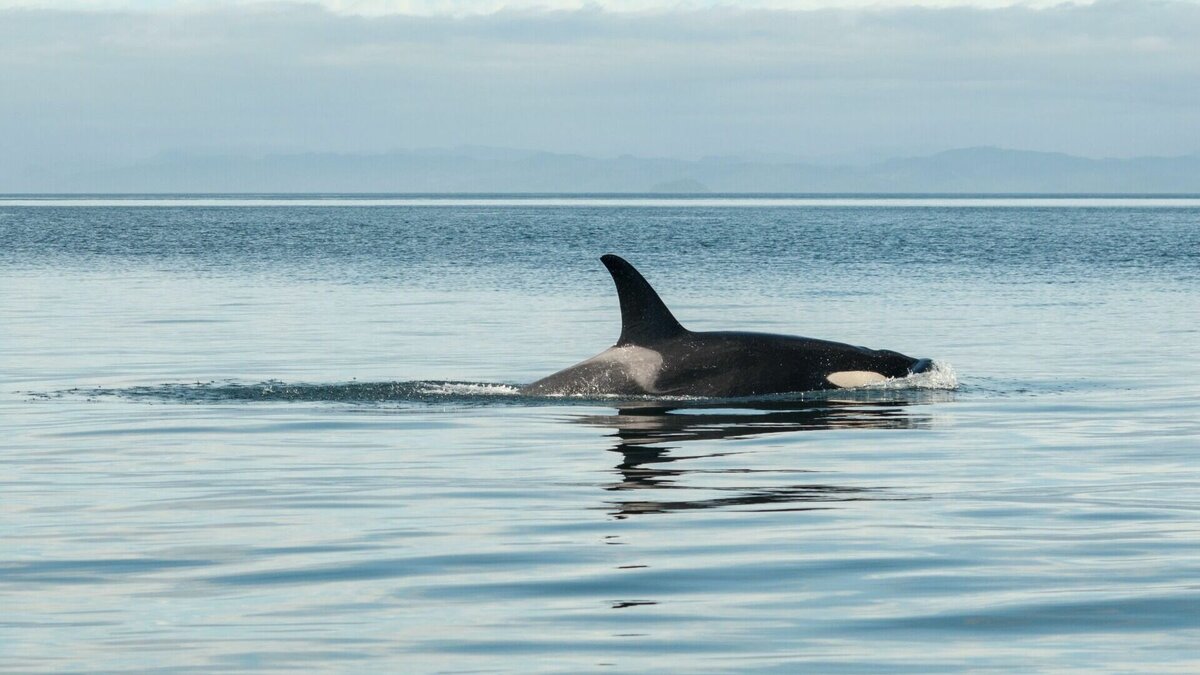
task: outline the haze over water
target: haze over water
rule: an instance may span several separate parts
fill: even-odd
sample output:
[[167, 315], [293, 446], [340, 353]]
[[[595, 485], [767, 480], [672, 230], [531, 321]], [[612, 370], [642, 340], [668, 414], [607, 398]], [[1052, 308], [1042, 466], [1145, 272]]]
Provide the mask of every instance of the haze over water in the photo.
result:
[[[2, 198], [0, 206], [0, 603], [0, 669], [19, 671], [216, 671], [927, 672], [964, 669], [1193, 671], [1200, 665], [1200, 368], [1194, 354], [1200, 329], [1200, 205], [1193, 196], [1164, 200], [817, 200], [801, 197], [677, 200], [554, 199], [254, 198], [90, 201]], [[951, 368], [958, 382], [754, 401], [524, 399], [513, 388], [602, 351], [619, 333], [618, 301], [598, 256], [615, 252], [637, 265], [686, 327], [802, 334], [934, 358]]]

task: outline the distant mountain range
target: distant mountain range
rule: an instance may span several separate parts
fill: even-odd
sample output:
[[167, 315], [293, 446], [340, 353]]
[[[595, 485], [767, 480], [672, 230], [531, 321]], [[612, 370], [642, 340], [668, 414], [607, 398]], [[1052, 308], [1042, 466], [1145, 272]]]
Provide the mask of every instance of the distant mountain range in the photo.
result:
[[45, 174], [0, 187], [0, 192], [110, 192], [133, 193], [177, 192], [496, 193], [692, 193], [715, 192], [750, 193], [1200, 193], [1200, 154], [1119, 159], [1089, 159], [1065, 154], [975, 147], [854, 166], [722, 157], [688, 160], [631, 157], [599, 158], [577, 155], [488, 148], [401, 151], [376, 154], [299, 153], [252, 156], [169, 153], [138, 164], [59, 176]]

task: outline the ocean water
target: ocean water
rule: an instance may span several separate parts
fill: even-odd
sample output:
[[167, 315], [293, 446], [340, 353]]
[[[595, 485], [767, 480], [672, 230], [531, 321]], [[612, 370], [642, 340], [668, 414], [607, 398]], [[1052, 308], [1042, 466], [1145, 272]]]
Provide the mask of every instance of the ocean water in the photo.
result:
[[[1196, 672], [1200, 667], [1200, 206], [1196, 198], [703, 197], [212, 197], [0, 198], [0, 671], [69, 672], [921, 672], [991, 670]], [[607, 348], [620, 332], [617, 300], [599, 255], [618, 252], [639, 267], [686, 327], [793, 333], [937, 358], [940, 377], [886, 387], [757, 401], [529, 399], [514, 388]]]

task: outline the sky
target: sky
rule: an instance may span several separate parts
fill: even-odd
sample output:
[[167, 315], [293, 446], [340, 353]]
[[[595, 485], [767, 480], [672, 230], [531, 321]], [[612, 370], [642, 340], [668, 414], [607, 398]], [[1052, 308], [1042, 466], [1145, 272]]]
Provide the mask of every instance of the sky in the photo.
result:
[[565, 1], [331, 0], [320, 2], [121, 0], [0, 0], [0, 184], [32, 170], [85, 168], [135, 162], [164, 153], [380, 152], [475, 145], [594, 155], [693, 158], [713, 155], [856, 161], [984, 145], [1105, 157], [1200, 153], [1200, 4], [1194, 0], [1099, 0], [1083, 3], [924, 0], [920, 2], [777, 0], [733, 4], [698, 0], [569, 2]]

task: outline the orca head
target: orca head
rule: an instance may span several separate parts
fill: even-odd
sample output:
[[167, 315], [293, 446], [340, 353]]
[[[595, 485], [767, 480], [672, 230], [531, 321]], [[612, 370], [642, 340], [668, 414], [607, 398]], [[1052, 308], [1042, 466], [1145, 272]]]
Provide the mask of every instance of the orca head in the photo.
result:
[[924, 372], [931, 368], [933, 362], [929, 359], [918, 359], [890, 350], [876, 350], [875, 354], [878, 359], [880, 372], [892, 378], [904, 377]]
[[909, 367], [910, 374], [918, 374], [926, 372], [933, 368], [933, 360], [926, 358], [917, 359], [915, 363]]
[[854, 361], [854, 367], [830, 371], [824, 376], [827, 382], [837, 388], [854, 388], [877, 384], [892, 379], [898, 379], [929, 370], [932, 362], [928, 359], [916, 359], [894, 351], [886, 350], [864, 350], [859, 353], [867, 357]]

